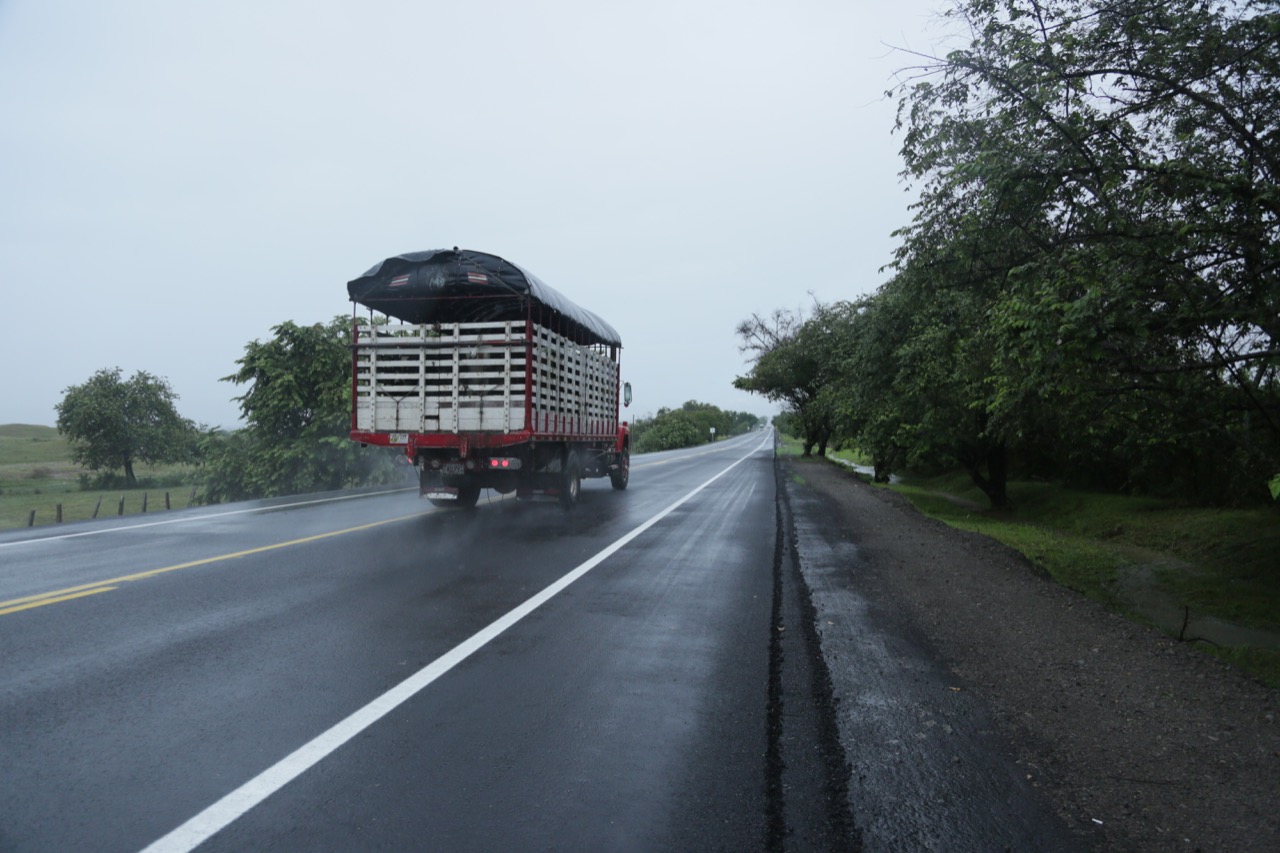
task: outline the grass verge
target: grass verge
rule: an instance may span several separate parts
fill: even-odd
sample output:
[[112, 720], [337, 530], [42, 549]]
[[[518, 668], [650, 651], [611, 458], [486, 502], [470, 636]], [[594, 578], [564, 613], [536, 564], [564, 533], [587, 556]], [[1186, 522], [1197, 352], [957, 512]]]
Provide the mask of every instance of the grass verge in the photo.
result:
[[1064, 585], [1076, 590], [1133, 619], [1159, 628], [1175, 636], [1212, 638], [1196, 644], [1232, 662], [1273, 687], [1280, 687], [1280, 511], [1273, 508], [1229, 509], [1187, 507], [1156, 499], [1084, 492], [1039, 482], [1015, 482], [1008, 485], [1013, 511], [996, 512], [985, 508], [987, 500], [962, 474], [928, 478], [908, 478], [894, 487], [924, 513], [957, 528], [989, 536], [1020, 552]]
[[[1272, 687], [1280, 688], [1280, 508], [1226, 509], [1183, 506], [1166, 500], [1070, 490], [1043, 482], [1015, 482], [1008, 484], [1013, 510], [996, 512], [963, 471], [928, 477], [908, 476], [893, 486], [925, 514], [957, 528], [988, 536], [1018, 551], [1064, 586], [1074, 589], [1133, 620], [1164, 630], [1236, 665]], [[800, 442], [783, 435], [778, 453], [800, 456]], [[855, 453], [829, 454], [864, 464]]]
[[132, 515], [143, 511], [154, 512], [166, 509], [166, 495], [171, 509], [190, 505], [195, 470], [189, 466], [135, 466], [140, 485], [134, 489], [81, 490], [80, 478], [87, 472], [70, 461], [66, 440], [51, 427], [10, 424], [0, 426], [0, 529], [27, 527], [34, 517], [34, 525], [39, 526], [56, 523], [60, 505], [63, 522], [86, 520], [95, 516]]

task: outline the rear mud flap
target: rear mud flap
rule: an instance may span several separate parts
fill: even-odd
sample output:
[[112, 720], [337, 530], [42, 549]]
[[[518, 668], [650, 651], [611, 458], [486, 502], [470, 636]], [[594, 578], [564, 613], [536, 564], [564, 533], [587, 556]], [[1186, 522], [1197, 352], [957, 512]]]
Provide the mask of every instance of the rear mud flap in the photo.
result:
[[430, 486], [422, 489], [420, 493], [421, 497], [433, 500], [457, 500], [459, 496], [459, 490], [457, 487], [435, 486]]

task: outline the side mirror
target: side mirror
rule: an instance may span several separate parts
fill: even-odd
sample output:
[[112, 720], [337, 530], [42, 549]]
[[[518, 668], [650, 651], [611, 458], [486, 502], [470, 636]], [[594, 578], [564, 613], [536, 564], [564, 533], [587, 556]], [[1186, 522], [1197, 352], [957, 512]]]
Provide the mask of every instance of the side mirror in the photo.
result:
[[623, 402], [625, 407], [629, 407], [632, 401], [632, 388], [630, 382], [625, 382], [623, 389]]

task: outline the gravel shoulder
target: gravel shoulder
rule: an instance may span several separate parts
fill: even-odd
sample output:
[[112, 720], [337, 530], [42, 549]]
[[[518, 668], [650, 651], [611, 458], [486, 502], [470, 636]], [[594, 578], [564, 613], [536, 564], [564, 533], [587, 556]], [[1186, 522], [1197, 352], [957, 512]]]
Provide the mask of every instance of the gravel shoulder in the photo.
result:
[[[920, 515], [901, 495], [874, 487], [822, 460], [781, 459], [779, 479], [796, 520], [796, 548], [812, 597], [821, 646], [838, 704], [852, 779], [850, 793], [855, 820], [868, 820], [857, 779], [876, 759], [867, 752], [878, 748], [866, 730], [868, 717], [916, 716], [921, 740], [990, 718], [992, 751], [1006, 749], [1017, 778], [1050, 803], [1074, 848], [1125, 851], [1277, 851], [1280, 841], [1280, 695], [1218, 660], [1113, 614], [1075, 592], [1060, 587], [1016, 553], [991, 539], [953, 529]], [[878, 672], [921, 665], [882, 643], [870, 650], [858, 620], [893, 618], [905, 646], [922, 651], [942, 675], [912, 675], [920, 685], [946, 678], [951, 693], [974, 706], [949, 723], [944, 698], [934, 711], [919, 703], [878, 702], [873, 714], [863, 692], [868, 655], [881, 655]], [[973, 791], [974, 781], [962, 777], [972, 763], [944, 737], [933, 751], [958, 752], [940, 773], [957, 775], [951, 787]], [[898, 849], [963, 849], [948, 843], [945, 807], [926, 835]]]

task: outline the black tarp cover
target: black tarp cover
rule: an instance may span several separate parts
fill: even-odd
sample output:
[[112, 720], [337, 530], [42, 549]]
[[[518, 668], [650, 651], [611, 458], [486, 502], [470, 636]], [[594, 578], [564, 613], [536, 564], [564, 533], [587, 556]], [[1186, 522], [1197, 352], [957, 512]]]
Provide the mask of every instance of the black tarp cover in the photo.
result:
[[527, 271], [493, 254], [454, 248], [407, 253], [386, 259], [347, 284], [351, 301], [408, 323], [484, 322], [526, 319], [527, 299], [557, 315], [569, 328], [564, 330], [580, 342], [622, 346], [618, 333], [600, 317], [578, 306]]

